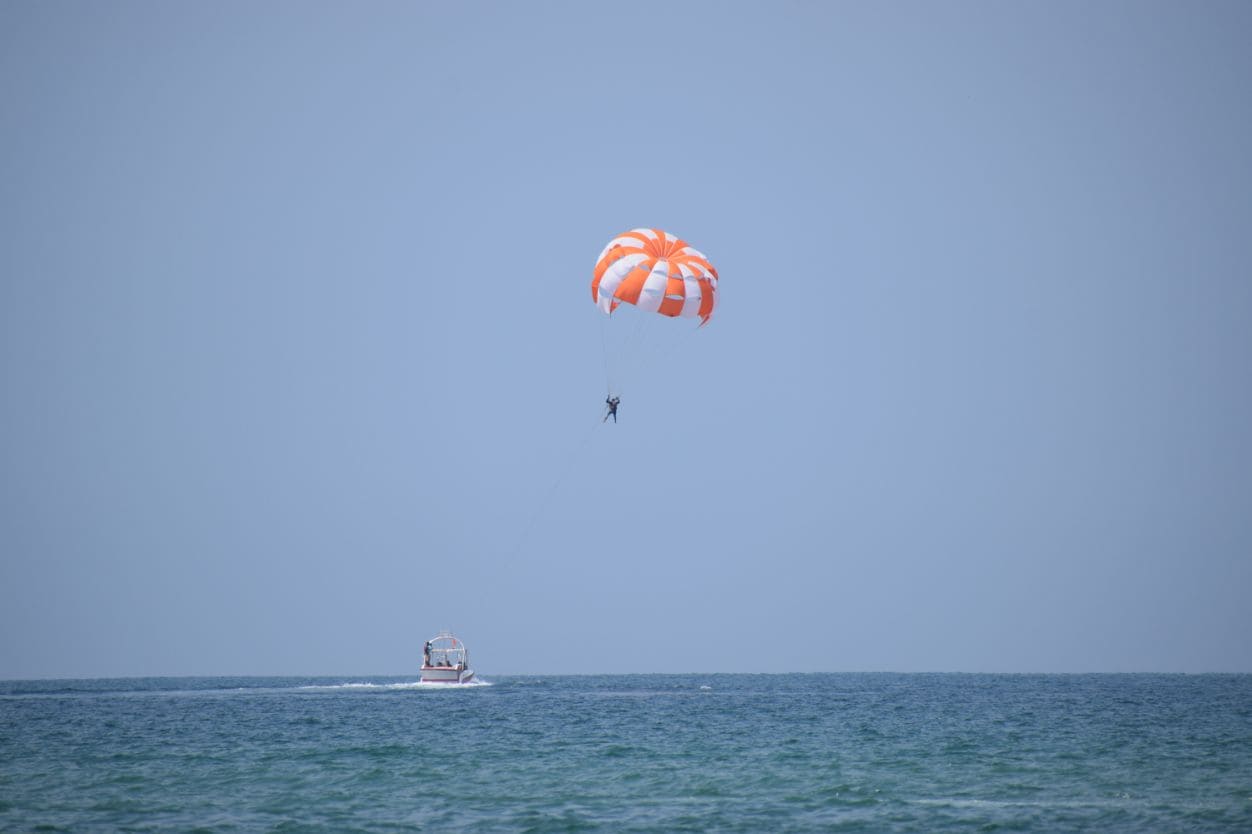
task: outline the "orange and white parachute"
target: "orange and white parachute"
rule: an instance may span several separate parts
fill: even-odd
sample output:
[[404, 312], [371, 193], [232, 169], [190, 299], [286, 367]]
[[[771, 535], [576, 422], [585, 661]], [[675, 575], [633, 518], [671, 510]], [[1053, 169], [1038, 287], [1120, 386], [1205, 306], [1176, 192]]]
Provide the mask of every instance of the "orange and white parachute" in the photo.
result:
[[707, 323], [715, 308], [718, 273], [705, 256], [682, 240], [659, 229], [639, 228], [620, 234], [607, 245], [597, 260], [591, 285], [593, 300], [607, 314], [611, 314], [623, 301], [644, 312], [653, 312], [672, 317], [700, 317], [702, 326]]

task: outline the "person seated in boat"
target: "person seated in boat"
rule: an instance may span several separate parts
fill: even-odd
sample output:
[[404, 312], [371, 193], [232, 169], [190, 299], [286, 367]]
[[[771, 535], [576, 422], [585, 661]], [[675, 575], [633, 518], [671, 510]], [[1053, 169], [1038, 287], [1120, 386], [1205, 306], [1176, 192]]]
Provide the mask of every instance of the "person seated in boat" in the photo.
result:
[[617, 410], [620, 403], [620, 397], [616, 396], [608, 396], [605, 401], [608, 407], [607, 413], [601, 422], [606, 422], [610, 415], [613, 417], [615, 424], [617, 421]]

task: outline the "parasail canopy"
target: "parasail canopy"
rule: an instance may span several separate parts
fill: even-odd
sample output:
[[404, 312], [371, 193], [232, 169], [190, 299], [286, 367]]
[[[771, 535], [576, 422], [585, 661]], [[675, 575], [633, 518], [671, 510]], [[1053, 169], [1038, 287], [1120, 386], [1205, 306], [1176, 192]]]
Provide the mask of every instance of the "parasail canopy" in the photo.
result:
[[702, 325], [707, 323], [715, 308], [718, 273], [703, 254], [675, 236], [658, 229], [640, 228], [620, 234], [607, 245], [597, 260], [591, 285], [593, 300], [606, 314], [610, 314], [622, 303], [628, 303], [645, 312], [653, 312], [672, 317], [700, 317]]

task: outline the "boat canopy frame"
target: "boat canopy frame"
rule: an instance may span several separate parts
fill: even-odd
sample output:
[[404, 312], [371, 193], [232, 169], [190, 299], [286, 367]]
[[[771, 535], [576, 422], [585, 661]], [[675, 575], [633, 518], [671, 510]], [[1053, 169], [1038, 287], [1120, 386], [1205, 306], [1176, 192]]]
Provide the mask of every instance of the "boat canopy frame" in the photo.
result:
[[447, 631], [443, 631], [426, 642], [430, 646], [428, 658], [425, 654], [423, 668], [468, 668], [468, 653], [464, 643]]

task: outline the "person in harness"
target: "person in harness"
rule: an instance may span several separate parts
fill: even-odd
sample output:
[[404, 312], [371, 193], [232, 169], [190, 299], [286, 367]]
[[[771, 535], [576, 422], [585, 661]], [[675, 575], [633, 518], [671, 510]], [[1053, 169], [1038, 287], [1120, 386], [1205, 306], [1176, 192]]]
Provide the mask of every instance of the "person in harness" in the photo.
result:
[[615, 424], [617, 421], [617, 411], [620, 401], [620, 397], [614, 396], [610, 396], [606, 398], [606, 402], [608, 409], [606, 414], [602, 422], [606, 422], [610, 415], [613, 417]]

